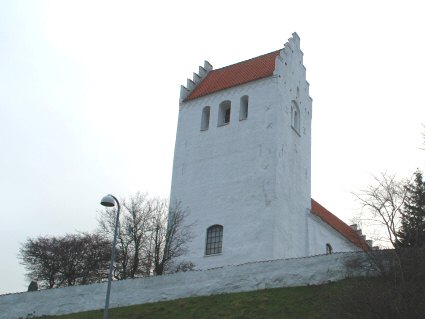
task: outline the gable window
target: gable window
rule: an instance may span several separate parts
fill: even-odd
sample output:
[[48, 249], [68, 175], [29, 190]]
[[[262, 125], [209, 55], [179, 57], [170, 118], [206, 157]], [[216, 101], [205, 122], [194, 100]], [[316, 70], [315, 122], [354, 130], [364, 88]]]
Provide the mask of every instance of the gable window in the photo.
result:
[[213, 225], [208, 228], [207, 231], [206, 247], [205, 254], [208, 255], [219, 254], [222, 252], [223, 230], [223, 226], [219, 225]]
[[205, 106], [202, 111], [201, 124], [201, 131], [206, 130], [208, 130], [209, 126], [210, 116], [210, 108], [209, 106]]
[[231, 106], [231, 102], [228, 100], [221, 102], [219, 108], [218, 126], [226, 125], [227, 124], [230, 122]]
[[248, 101], [249, 99], [247, 95], [241, 97], [240, 102], [240, 107], [239, 120], [244, 120], [248, 118]]
[[332, 246], [328, 243], [326, 245], [326, 254], [332, 254], [333, 250]]
[[299, 108], [296, 102], [294, 101], [292, 101], [291, 106], [291, 125], [294, 130], [299, 134], [300, 130], [300, 113]]

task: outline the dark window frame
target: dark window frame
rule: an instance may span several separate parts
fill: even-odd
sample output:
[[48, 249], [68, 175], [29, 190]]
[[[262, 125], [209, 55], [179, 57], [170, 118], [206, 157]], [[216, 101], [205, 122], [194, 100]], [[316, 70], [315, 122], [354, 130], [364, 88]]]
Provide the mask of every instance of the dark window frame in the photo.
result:
[[222, 253], [223, 243], [223, 226], [221, 225], [216, 224], [207, 228], [207, 233], [205, 249], [205, 255], [209, 256], [212, 255], [220, 254]]
[[326, 243], [326, 254], [331, 254], [333, 253], [333, 249], [330, 243]]
[[230, 123], [231, 115], [231, 102], [230, 100], [226, 100], [222, 102], [221, 102], [219, 106], [219, 110], [217, 126], [222, 126], [227, 125]]

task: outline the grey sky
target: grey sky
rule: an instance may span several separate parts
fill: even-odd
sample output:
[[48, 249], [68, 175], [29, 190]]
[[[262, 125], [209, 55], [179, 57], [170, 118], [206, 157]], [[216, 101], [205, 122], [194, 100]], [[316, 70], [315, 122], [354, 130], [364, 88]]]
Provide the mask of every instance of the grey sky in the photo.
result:
[[313, 103], [312, 194], [314, 198], [347, 222], [354, 213], [357, 204], [348, 192], [368, 183], [370, 173], [386, 170], [408, 175], [424, 163], [425, 152], [420, 150], [425, 114], [423, 95], [425, 60], [423, 7], [420, 1], [243, 1], [216, 1], [208, 3], [200, 1], [166, 1], [158, 2], [132, 1], [5, 1], [0, 2], [0, 195], [1, 203], [0, 244], [2, 255], [0, 266], [0, 293], [24, 291], [28, 284], [16, 257], [20, 244], [28, 237], [63, 234], [78, 231], [92, 231], [95, 227], [100, 198], [108, 192], [120, 197], [139, 191], [147, 191], [153, 195], [167, 197], [169, 193], [178, 105], [179, 88], [206, 59], [217, 68], [281, 48], [294, 31], [299, 34]]

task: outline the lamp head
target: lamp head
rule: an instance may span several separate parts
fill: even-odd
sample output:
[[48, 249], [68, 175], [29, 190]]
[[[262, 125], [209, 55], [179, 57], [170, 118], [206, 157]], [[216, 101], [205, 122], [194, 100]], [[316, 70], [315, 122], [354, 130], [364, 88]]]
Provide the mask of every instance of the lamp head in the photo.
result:
[[104, 196], [101, 201], [101, 205], [108, 207], [112, 207], [115, 206], [115, 201], [111, 194]]

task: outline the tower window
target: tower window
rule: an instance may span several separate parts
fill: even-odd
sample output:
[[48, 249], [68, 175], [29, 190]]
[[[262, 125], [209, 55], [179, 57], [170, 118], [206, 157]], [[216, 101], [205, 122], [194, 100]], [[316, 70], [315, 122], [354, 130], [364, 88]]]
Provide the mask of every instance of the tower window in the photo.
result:
[[201, 126], [201, 131], [204, 130], [208, 130], [209, 126], [210, 116], [210, 108], [209, 106], [205, 106], [202, 111]]
[[223, 226], [219, 225], [212, 225], [214, 226], [210, 226], [207, 230], [207, 234], [206, 247], [205, 254], [208, 255], [218, 254], [222, 252], [223, 230]]
[[241, 96], [240, 103], [240, 107], [239, 120], [243, 120], [247, 119], [248, 115], [248, 99], [249, 99], [247, 95], [246, 95], [242, 97]]
[[300, 130], [300, 113], [299, 108], [295, 101], [292, 101], [291, 108], [291, 125], [294, 130], [299, 134]]
[[332, 254], [333, 250], [332, 246], [328, 243], [326, 245], [326, 254]]
[[231, 102], [227, 100], [220, 103], [219, 110], [218, 126], [220, 126], [228, 124], [230, 122], [231, 106]]

